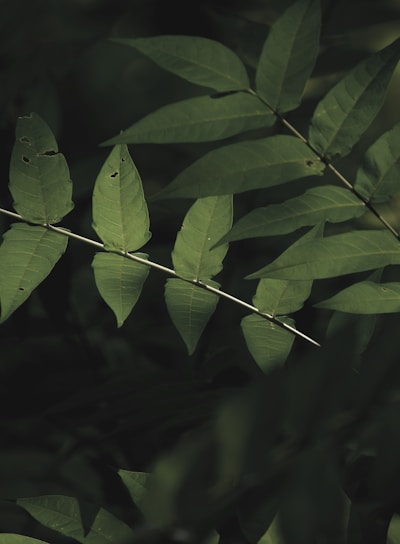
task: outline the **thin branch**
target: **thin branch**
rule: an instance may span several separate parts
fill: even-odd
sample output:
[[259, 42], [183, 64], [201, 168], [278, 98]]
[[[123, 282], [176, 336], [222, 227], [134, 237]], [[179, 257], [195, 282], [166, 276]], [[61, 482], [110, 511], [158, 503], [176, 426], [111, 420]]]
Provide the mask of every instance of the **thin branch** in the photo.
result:
[[269, 105], [267, 101], [260, 97], [255, 90], [249, 88], [246, 92], [258, 98], [264, 105], [268, 107], [272, 112], [291, 133], [302, 141], [332, 172], [345, 186], [349, 190], [361, 201], [364, 205], [384, 226], [399, 242], [400, 240], [400, 232], [388, 222], [371, 203], [371, 202], [364, 197], [357, 191], [349, 180], [340, 172], [336, 168], [328, 159], [318, 152], [305, 136], [300, 133], [290, 122], [271, 106]]
[[[197, 279], [190, 279], [184, 278], [179, 275], [172, 269], [125, 251], [121, 250], [107, 250], [104, 244], [86, 237], [82, 236], [62, 227], [58, 227], [44, 222], [43, 224], [37, 225], [62, 235], [90, 245], [100, 250], [114, 253], [165, 273], [176, 278], [218, 295], [220, 297], [224, 298], [244, 307], [253, 313], [269, 321], [299, 337], [315, 346], [320, 347], [319, 343], [310, 337], [286, 323], [271, 314], [264, 312], [242, 300]], [[20, 221], [27, 222], [21, 215], [2, 208], [0, 208], [0, 213], [8, 216]]]

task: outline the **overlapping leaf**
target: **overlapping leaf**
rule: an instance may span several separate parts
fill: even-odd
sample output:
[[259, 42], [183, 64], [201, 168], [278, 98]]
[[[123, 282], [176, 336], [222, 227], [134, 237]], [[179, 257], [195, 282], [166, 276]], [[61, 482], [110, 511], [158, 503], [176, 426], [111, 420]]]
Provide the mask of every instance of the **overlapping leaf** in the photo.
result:
[[142, 247], [150, 238], [148, 210], [144, 196], [141, 179], [125, 145], [117, 145], [111, 152], [104, 164], [96, 180], [93, 195], [93, 227], [108, 250], [134, 251]]
[[337, 223], [361, 216], [366, 210], [365, 205], [352, 193], [346, 189], [327, 185], [307, 190], [304, 194], [281, 203], [255, 209], [235, 223], [232, 229], [220, 242], [228, 242], [250, 238], [285, 234], [306, 226], [310, 226], [322, 222], [328, 222]]
[[221, 92], [226, 91], [247, 89], [249, 85], [248, 75], [243, 64], [234, 52], [220, 43], [210, 39], [202, 37], [178, 35], [166, 35], [152, 37], [129, 39], [114, 39], [115, 42], [133, 47], [148, 57], [161, 67], [195, 84], [209, 87]]
[[357, 172], [355, 188], [362, 196], [373, 203], [381, 203], [389, 200], [393, 194], [400, 191], [400, 123], [397, 123], [392, 129], [384, 133], [366, 152], [362, 165]]
[[103, 145], [142, 143], [178, 143], [216, 141], [253, 129], [272, 126], [275, 121], [275, 116], [256, 97], [244, 92], [239, 92], [219, 97], [203, 96], [191, 98], [167, 105], [149, 114], [118, 135], [106, 141]]
[[342, 312], [346, 312], [360, 314], [375, 314], [400, 312], [400, 283], [395, 282], [383, 283], [376, 283], [369, 281], [364, 281], [352, 285], [330, 298], [315, 305], [317, 307], [337, 310]]
[[273, 262], [254, 273], [249, 275], [248, 279], [267, 277], [283, 279], [294, 279], [299, 280], [325, 278], [373, 269], [391, 264], [400, 264], [400, 247], [398, 241], [387, 231], [354, 231], [336, 235], [306, 243], [298, 247], [290, 247]]
[[[176, 273], [183, 278], [190, 280], [202, 280], [215, 287], [219, 286], [209, 280], [221, 271], [222, 263], [228, 248], [227, 244], [211, 249], [220, 234], [227, 232], [232, 225], [232, 196], [209, 197], [197, 200], [188, 211], [176, 239], [172, 257], [173, 262]], [[189, 354], [193, 353], [200, 337], [208, 321], [214, 312], [218, 301], [218, 296], [194, 285], [178, 279], [169, 279], [165, 287], [165, 297], [167, 308], [173, 322], [184, 341], [188, 349]]]
[[219, 148], [208, 153], [196, 161], [181, 173], [164, 189], [156, 197], [161, 198], [198, 198], [209, 196], [240, 193], [246, 191], [279, 185], [292, 180], [313, 175], [322, 175], [325, 167], [324, 163], [316, 159], [315, 155], [311, 150], [295, 137], [284, 135], [279, 135], [262, 139], [237, 143]]
[[4, 234], [4, 240], [0, 248], [0, 282], [1, 322], [5, 321], [30, 295], [35, 288], [47, 277], [66, 249], [67, 245], [67, 237], [38, 226], [33, 226], [21, 223], [11, 225], [11, 229]]
[[[135, 305], [142, 291], [144, 283], [149, 273], [149, 268], [145, 265], [119, 255], [111, 253], [97, 253], [94, 258], [92, 264], [94, 272], [96, 285], [100, 294], [104, 300], [113, 311], [116, 317], [118, 327], [121, 327]], [[136, 254], [143, 259], [149, 258], [147, 254]]]
[[18, 504], [28, 512], [34, 518], [45, 526], [73, 539], [82, 544], [120, 544], [123, 542], [133, 541], [133, 531], [124, 523], [102, 508], [99, 508], [93, 520], [89, 531], [87, 532], [82, 520], [81, 510], [83, 503], [74, 498], [60, 495], [46, 495], [44, 496], [17, 499]]
[[390, 45], [366, 59], [357, 66], [338, 83], [319, 103], [314, 113], [309, 131], [309, 140], [316, 150], [330, 160], [348, 154], [378, 113], [384, 101], [389, 82], [400, 55], [400, 40], [397, 40]]
[[10, 182], [9, 187], [14, 200], [14, 208], [27, 222], [43, 224], [47, 223], [51, 224], [59, 222], [73, 207], [72, 197], [72, 183], [70, 179], [69, 170], [65, 158], [58, 150], [58, 146], [53, 134], [45, 122], [36, 114], [32, 113], [31, 116], [18, 118], [16, 133], [16, 140], [11, 157], [10, 168]]
[[273, 25], [262, 50], [256, 74], [256, 86], [257, 94], [267, 102], [275, 111], [284, 112], [295, 109], [300, 103], [305, 85], [314, 67], [318, 52], [321, 21], [320, 4], [318, 0], [299, 0], [291, 5]]
[[148, 493], [149, 483], [151, 479], [151, 474], [143, 472], [136, 472], [119, 469], [118, 474], [126, 487], [134, 503], [140, 510], [146, 517], [146, 498]]

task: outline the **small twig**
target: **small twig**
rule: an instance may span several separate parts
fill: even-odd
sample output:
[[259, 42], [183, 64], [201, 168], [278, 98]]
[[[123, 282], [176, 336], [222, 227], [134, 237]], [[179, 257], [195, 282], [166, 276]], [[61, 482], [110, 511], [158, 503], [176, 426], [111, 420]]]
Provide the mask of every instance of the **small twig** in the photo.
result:
[[[123, 250], [107, 250], [104, 244], [86, 237], [82, 236], [62, 227], [58, 227], [48, 223], [44, 223], [36, 226], [40, 226], [49, 230], [90, 245], [100, 250], [114, 253], [165, 273], [176, 278], [213, 293], [244, 307], [253, 313], [271, 322], [314, 345], [320, 347], [319, 343], [310, 337], [274, 316], [268, 313], [262, 312], [257, 308], [223, 291], [205, 283], [200, 280], [183, 278], [172, 269]], [[21, 215], [2, 208], [0, 208], [0, 213], [21, 221], [27, 222]]]

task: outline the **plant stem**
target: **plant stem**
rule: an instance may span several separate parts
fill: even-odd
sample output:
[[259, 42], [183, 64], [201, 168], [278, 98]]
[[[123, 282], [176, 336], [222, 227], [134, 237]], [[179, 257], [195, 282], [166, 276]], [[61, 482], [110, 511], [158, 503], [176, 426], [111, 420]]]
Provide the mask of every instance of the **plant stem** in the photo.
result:
[[[220, 297], [224, 298], [244, 307], [253, 313], [271, 322], [314, 345], [320, 347], [319, 343], [310, 337], [274, 316], [264, 312], [242, 300], [197, 279], [188, 279], [180, 276], [172, 269], [123, 250], [115, 250], [111, 251], [106, 249], [104, 244], [86, 237], [82, 236], [62, 227], [59, 227], [46, 223], [34, 226], [40, 226], [49, 230], [70, 238], [92, 246], [102, 251], [112, 252], [152, 268], [156, 269], [176, 278], [218, 295]], [[21, 215], [2, 208], [0, 208], [0, 213], [21, 221], [27, 222]]]

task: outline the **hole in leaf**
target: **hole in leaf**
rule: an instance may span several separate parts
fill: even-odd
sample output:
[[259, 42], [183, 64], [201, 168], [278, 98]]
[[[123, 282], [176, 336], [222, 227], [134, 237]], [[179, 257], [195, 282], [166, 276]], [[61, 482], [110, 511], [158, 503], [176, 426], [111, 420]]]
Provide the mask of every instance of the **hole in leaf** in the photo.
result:
[[52, 156], [57, 154], [57, 152], [53, 150], [50, 150], [46, 151], [40, 154], [43, 155], [48, 156]]
[[306, 163], [307, 166], [311, 167], [313, 165], [313, 161], [311, 160], [307, 160]]
[[30, 163], [31, 162], [29, 158], [24, 155], [22, 157], [23, 162], [28, 163]]
[[29, 146], [31, 143], [30, 139], [25, 136], [24, 135], [21, 139], [20, 137], [20, 141], [23, 143], [27, 143]]
[[110, 175], [111, 178], [113, 178], [117, 177], [119, 173], [118, 172], [117, 170], [116, 172], [115, 172], [111, 174]]
[[24, 291], [25, 289], [23, 287], [19, 287], [18, 290], [20, 291]]
[[121, 162], [125, 162], [125, 158], [123, 157], [121, 157]]

